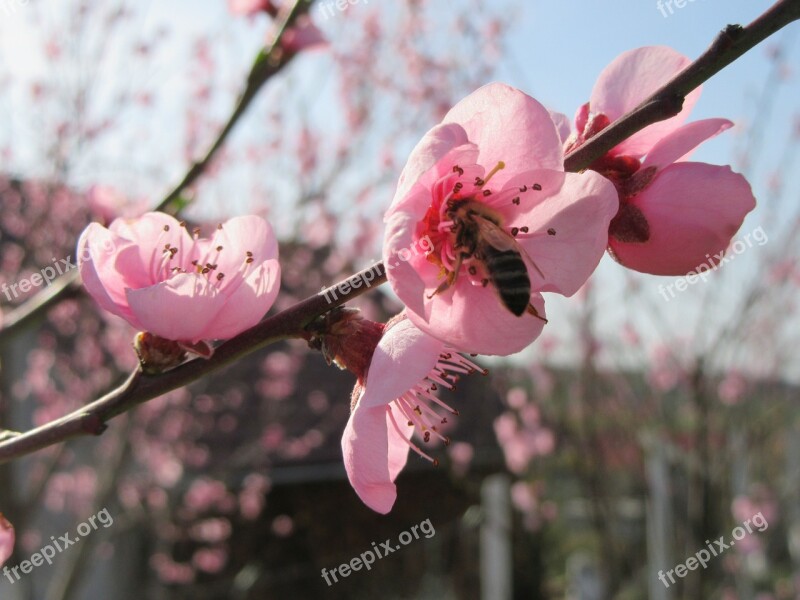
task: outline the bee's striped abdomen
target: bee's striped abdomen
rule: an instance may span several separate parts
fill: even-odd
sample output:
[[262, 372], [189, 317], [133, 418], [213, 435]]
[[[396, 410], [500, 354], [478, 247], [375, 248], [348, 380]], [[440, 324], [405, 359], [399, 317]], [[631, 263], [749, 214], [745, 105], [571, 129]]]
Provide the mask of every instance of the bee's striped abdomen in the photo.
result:
[[531, 286], [526, 266], [519, 252], [513, 250], [499, 251], [492, 247], [483, 246], [483, 260], [489, 275], [490, 280], [496, 289], [504, 305], [516, 316], [521, 316], [525, 311], [530, 301]]

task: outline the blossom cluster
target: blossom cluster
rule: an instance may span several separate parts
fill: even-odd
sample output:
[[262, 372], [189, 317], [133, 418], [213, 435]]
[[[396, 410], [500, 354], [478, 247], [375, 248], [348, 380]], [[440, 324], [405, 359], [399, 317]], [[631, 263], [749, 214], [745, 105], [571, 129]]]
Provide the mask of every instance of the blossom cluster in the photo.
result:
[[[581, 173], [565, 172], [564, 157], [632, 109], [687, 65], [689, 59], [666, 47], [647, 47], [623, 53], [601, 73], [587, 102], [577, 110], [573, 123], [519, 90], [502, 83], [487, 84], [460, 101], [416, 145], [399, 177], [396, 192], [385, 214], [384, 261], [425, 241], [426, 252], [411, 255], [387, 271], [389, 283], [406, 308], [386, 325], [368, 322], [352, 312], [337, 310], [314, 340], [329, 360], [353, 371], [357, 378], [342, 444], [345, 469], [356, 492], [369, 507], [383, 514], [391, 510], [397, 496], [395, 481], [412, 451], [436, 464], [437, 460], [422, 445], [437, 440], [448, 445], [447, 424], [459, 412], [438, 396], [439, 389], [453, 390], [459, 376], [482, 371], [470, 355], [511, 355], [536, 341], [547, 322], [544, 293], [573, 296], [591, 276], [606, 251], [626, 268], [658, 275], [683, 274], [710, 254], [723, 253], [755, 202], [748, 182], [728, 167], [688, 161], [689, 155], [700, 143], [732, 127], [726, 118], [685, 123], [700, 91], [690, 94], [680, 115], [645, 128], [606, 153]], [[140, 360], [170, 366], [187, 351], [208, 355], [208, 341], [229, 338], [256, 324], [273, 305], [280, 287], [278, 244], [269, 223], [257, 216], [236, 217], [218, 227], [209, 240], [169, 215], [151, 212], [137, 219], [117, 219], [107, 227], [92, 223], [77, 243], [80, 255], [91, 257], [80, 266], [85, 287], [99, 305], [144, 332]], [[272, 2], [231, 2], [231, 8], [249, 14], [276, 12]], [[110, 244], [117, 250], [113, 255], [99, 251]]]

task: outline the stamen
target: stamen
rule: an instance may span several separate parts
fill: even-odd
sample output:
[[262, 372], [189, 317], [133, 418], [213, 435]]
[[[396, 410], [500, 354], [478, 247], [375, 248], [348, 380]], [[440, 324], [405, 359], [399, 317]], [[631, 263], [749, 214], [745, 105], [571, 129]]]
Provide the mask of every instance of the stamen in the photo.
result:
[[438, 466], [439, 462], [424, 452], [408, 438], [404, 434], [397, 423], [392, 410], [390, 406], [387, 406], [387, 410], [389, 414], [390, 421], [400, 437], [409, 445], [409, 447], [422, 457], [430, 461], [434, 466]]
[[405, 412], [411, 414], [412, 418], [416, 421], [415, 425], [419, 426], [424, 433], [423, 439], [426, 443], [430, 441], [430, 433], [431, 431], [447, 445], [449, 445], [449, 439], [439, 433], [434, 425], [422, 415], [422, 409], [434, 418], [436, 423], [441, 423], [443, 418], [425, 403], [414, 404], [413, 408], [410, 407], [416, 399], [408, 393], [398, 399], [398, 404], [402, 405]]
[[[488, 370], [481, 367], [468, 359], [462, 355], [458, 353], [453, 353], [457, 360], [455, 364], [458, 364], [472, 369], [476, 372], [480, 372], [483, 376], [488, 375]], [[471, 357], [476, 357], [476, 354], [470, 354]]]
[[437, 383], [441, 385], [447, 389], [454, 390], [457, 388], [453, 383], [449, 382], [445, 379], [436, 375], [434, 371], [428, 375], [428, 379]]
[[502, 161], [498, 161], [497, 165], [486, 175], [483, 181], [483, 185], [489, 181], [497, 172], [505, 168], [505, 163]]
[[416, 393], [420, 396], [435, 403], [455, 416], [459, 416], [459, 411], [451, 407], [430, 392], [431, 391], [424, 390], [418, 390]]

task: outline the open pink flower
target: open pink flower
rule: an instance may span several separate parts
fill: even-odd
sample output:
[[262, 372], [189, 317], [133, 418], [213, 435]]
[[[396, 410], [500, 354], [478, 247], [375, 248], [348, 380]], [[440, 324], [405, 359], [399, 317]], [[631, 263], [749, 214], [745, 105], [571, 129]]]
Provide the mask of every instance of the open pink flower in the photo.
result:
[[456, 376], [482, 370], [442, 342], [422, 332], [402, 314], [395, 320], [387, 324], [386, 331], [375, 349], [364, 380], [357, 383], [353, 396], [354, 405], [342, 439], [344, 463], [351, 484], [363, 502], [375, 511], [385, 514], [391, 510], [396, 498], [395, 479], [406, 464], [409, 448], [432, 462], [437, 463], [411, 439], [415, 432], [425, 443], [434, 437], [449, 443], [439, 430], [449, 416], [459, 413], [434, 395], [438, 387], [453, 389]]
[[272, 306], [281, 284], [277, 242], [268, 223], [258, 216], [236, 217], [217, 227], [211, 239], [199, 239], [199, 230], [190, 235], [183, 223], [166, 214], [151, 212], [137, 219], [116, 219], [108, 229], [94, 222], [83, 231], [78, 243], [79, 268], [84, 285], [89, 293], [104, 309], [127, 320], [132, 326], [168, 340], [195, 343], [202, 340], [229, 338], [256, 324]]
[[[509, 86], [494, 82], [477, 90], [450, 110], [442, 124], [429, 131], [414, 149], [399, 181], [397, 192], [385, 218], [387, 228], [383, 251], [391, 286], [409, 310], [409, 318], [422, 330], [464, 352], [506, 355], [522, 350], [541, 333], [544, 322], [544, 301], [539, 292], [550, 291], [572, 296], [595, 269], [606, 247], [608, 224], [618, 209], [614, 187], [596, 173], [574, 174], [564, 172], [561, 139], [548, 111], [534, 99]], [[434, 247], [429, 255], [416, 254], [406, 261], [403, 257], [427, 235]], [[481, 245], [474, 245], [474, 229], [480, 228]], [[494, 268], [488, 267], [487, 255], [492, 254]], [[484, 243], [505, 254], [501, 257]]]
[[4, 516], [0, 512], [0, 567], [12, 556], [15, 542], [15, 531], [11, 523], [6, 520]]
[[[684, 124], [700, 93], [698, 88], [687, 96], [682, 112], [672, 118], [649, 126], [621, 143], [592, 165], [592, 169], [608, 177], [617, 186], [620, 202], [619, 212], [611, 223], [608, 244], [610, 253], [623, 265], [634, 270], [661, 275], [683, 275], [707, 262], [709, 257], [725, 250], [748, 212], [755, 207], [755, 200], [747, 180], [727, 167], [686, 161], [693, 150], [704, 141], [731, 127], [733, 123], [724, 119], [710, 119]], [[590, 101], [579, 109], [575, 119], [577, 130], [567, 143], [568, 150], [577, 147], [636, 106], [689, 64], [688, 58], [667, 47], [642, 47], [623, 53], [602, 71], [592, 91]]]

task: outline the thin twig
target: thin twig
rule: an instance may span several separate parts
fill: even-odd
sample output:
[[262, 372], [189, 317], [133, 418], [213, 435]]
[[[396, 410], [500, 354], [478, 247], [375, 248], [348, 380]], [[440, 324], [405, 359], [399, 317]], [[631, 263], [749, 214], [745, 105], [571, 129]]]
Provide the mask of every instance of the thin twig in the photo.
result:
[[685, 69], [646, 99], [634, 110], [614, 122], [565, 158], [565, 170], [575, 172], [584, 169], [621, 142], [650, 124], [675, 116], [680, 112], [686, 96], [724, 68], [774, 33], [794, 21], [800, 19], [800, 0], [781, 0], [747, 26], [729, 25], [721, 31], [708, 49]]

